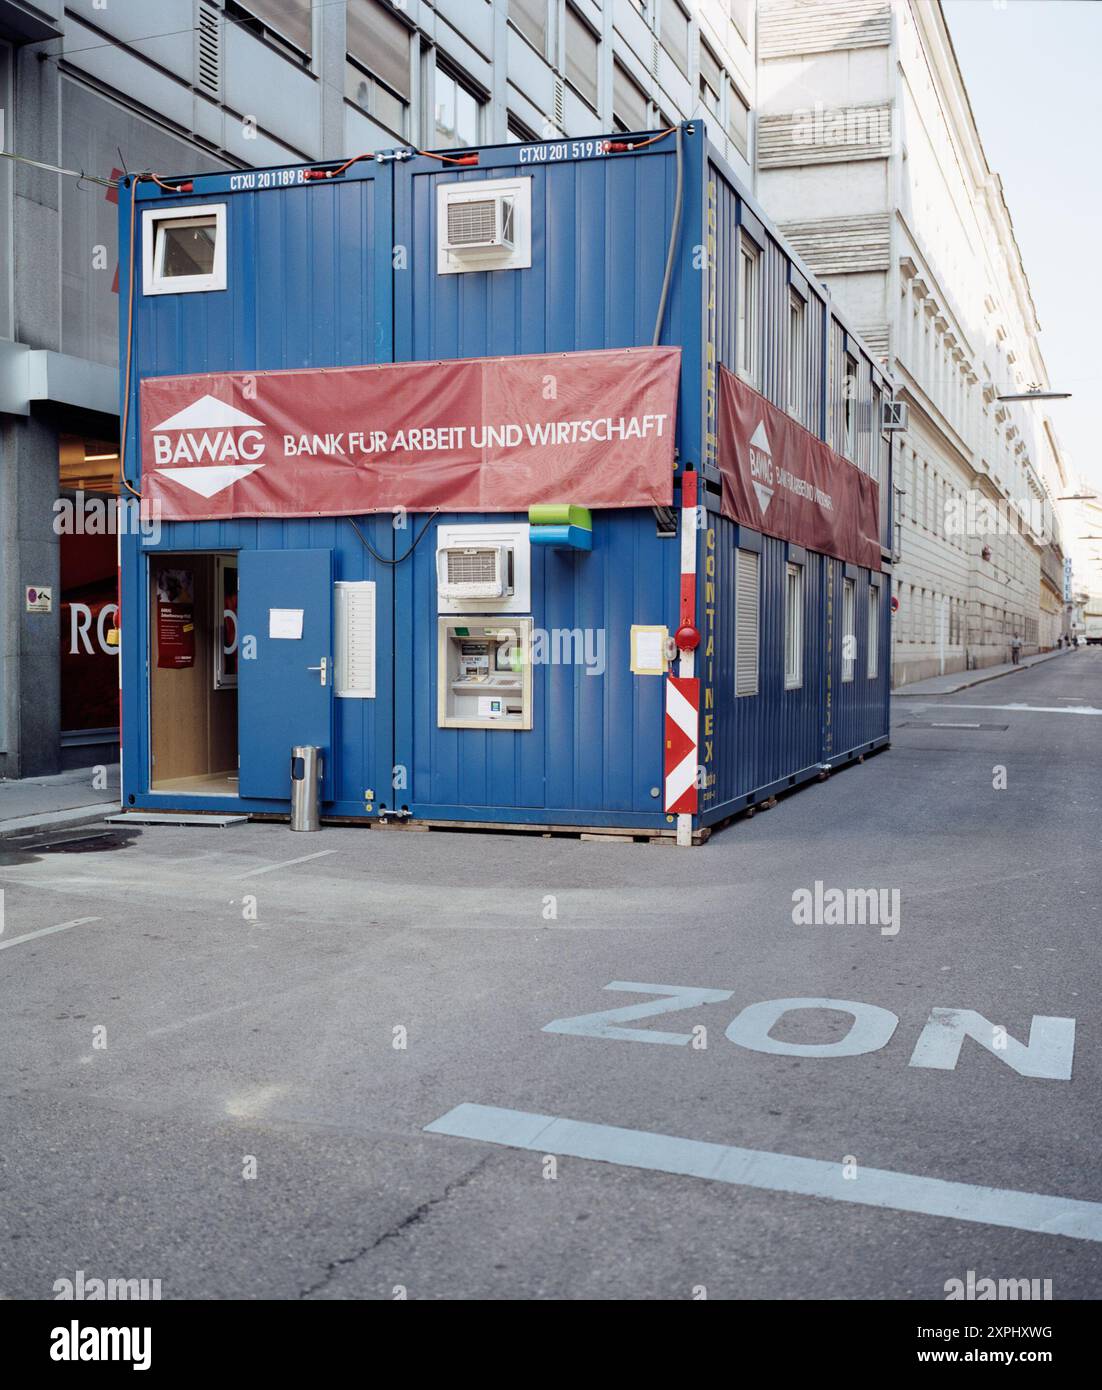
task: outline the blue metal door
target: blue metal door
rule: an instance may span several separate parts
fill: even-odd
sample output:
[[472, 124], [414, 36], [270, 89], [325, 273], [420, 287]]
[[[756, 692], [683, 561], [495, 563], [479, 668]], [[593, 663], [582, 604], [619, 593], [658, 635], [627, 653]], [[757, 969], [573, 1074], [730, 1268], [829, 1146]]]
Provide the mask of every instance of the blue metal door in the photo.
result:
[[289, 800], [290, 758], [293, 745], [318, 745], [323, 761], [322, 800], [332, 800], [333, 645], [332, 636], [333, 551], [323, 550], [242, 551], [239, 556], [239, 722], [240, 792], [243, 797]]

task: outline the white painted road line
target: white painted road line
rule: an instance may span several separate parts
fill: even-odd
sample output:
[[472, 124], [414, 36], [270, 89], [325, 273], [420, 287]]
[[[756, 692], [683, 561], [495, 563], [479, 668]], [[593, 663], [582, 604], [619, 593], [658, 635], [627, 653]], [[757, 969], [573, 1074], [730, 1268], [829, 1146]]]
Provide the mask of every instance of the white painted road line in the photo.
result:
[[1052, 713], [1102, 716], [1102, 709], [1088, 705], [1048, 707], [1033, 706], [1024, 703], [990, 704], [938, 703], [937, 709], [955, 709], [994, 710], [1018, 712]]
[[425, 1127], [426, 1131], [549, 1154], [575, 1157], [773, 1191], [790, 1193], [1092, 1241], [1102, 1241], [1102, 1203], [968, 1184], [873, 1168], [859, 1168], [855, 1179], [844, 1178], [842, 1162], [804, 1158], [465, 1102]]
[[27, 934], [4, 941], [0, 941], [0, 951], [30, 940], [67, 930], [83, 924], [100, 921], [101, 917], [85, 917], [37, 930]]
[[261, 875], [337, 853], [336, 849], [329, 849], [275, 864], [265, 866], [245, 872], [236, 877], [243, 879]]

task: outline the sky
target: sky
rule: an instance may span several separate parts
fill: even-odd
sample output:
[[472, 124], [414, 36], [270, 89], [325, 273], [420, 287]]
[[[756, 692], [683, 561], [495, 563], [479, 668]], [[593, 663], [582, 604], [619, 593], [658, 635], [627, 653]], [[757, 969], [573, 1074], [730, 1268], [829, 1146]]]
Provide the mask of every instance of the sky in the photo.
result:
[[1094, 0], [943, 0], [943, 8], [990, 168], [999, 174], [1042, 330], [1040, 342], [1052, 389], [1072, 391], [1073, 400], [1047, 404], [1071, 474], [1081, 474], [1102, 493], [1102, 449], [1098, 444], [1097, 404], [1102, 394], [1102, 355], [1099, 345], [1102, 312], [1102, 155], [1102, 4]]

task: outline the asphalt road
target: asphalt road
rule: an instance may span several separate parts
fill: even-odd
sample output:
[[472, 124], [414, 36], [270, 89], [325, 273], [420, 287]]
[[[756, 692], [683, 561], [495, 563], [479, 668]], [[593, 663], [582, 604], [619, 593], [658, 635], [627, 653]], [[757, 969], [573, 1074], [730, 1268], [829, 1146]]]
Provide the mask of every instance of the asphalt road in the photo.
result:
[[[896, 698], [892, 749], [725, 830], [699, 850], [502, 835], [329, 829], [304, 837], [274, 825], [28, 834], [1, 847], [4, 929], [0, 939], [1, 1297], [49, 1298], [59, 1277], [160, 1278], [164, 1298], [694, 1298], [943, 1298], [946, 1280], [967, 1277], [1051, 1279], [1054, 1299], [1102, 1295], [1099, 1213], [1100, 1045], [1099, 829], [1102, 812], [1102, 651], [1083, 650], [944, 699]], [[544, 1030], [551, 1021], [655, 1001], [656, 993], [608, 991], [611, 982], [720, 991], [729, 997], [618, 1026], [693, 1036], [687, 1045]], [[773, 1024], [774, 1053], [729, 1041], [724, 1030], [751, 1003], [781, 999], [854, 1001], [868, 1049], [847, 1056], [792, 1053], [791, 1045], [839, 1044], [855, 1021], [846, 1011], [803, 1007]], [[899, 890], [898, 933], [867, 925], [795, 925], [793, 892], [825, 887]], [[955, 1068], [910, 1065], [933, 1008], [974, 1011], [1011, 1040], [1006, 1048], [964, 1037]], [[593, 1129], [527, 1122], [530, 1148], [425, 1130], [463, 1105], [582, 1121]], [[1045, 1050], [1041, 1024], [1022, 1063], [1034, 1016], [1076, 1020], [1071, 1077], [1021, 1075]], [[869, 1038], [870, 1004], [899, 1018], [889, 1039]], [[1078, 1202], [1075, 1235], [1061, 1216], [1061, 1198]], [[1044, 1063], [1059, 1072], [1067, 1024]], [[700, 1149], [699, 1142], [756, 1151], [757, 1158]], [[872, 1169], [965, 1187], [881, 1179]], [[466, 1111], [477, 1125], [502, 1123], [494, 1111]], [[610, 1160], [569, 1155], [579, 1142]]]

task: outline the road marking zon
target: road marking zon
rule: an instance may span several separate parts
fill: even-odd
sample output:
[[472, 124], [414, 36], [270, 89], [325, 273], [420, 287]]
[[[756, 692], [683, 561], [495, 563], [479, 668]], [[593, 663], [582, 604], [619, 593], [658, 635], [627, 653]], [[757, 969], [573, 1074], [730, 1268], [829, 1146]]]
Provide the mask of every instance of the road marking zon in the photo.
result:
[[[776, 1055], [823, 1058], [856, 1056], [879, 1050], [889, 1043], [900, 1020], [888, 1009], [858, 1001], [809, 997], [767, 1000], [744, 1007], [729, 1024], [725, 1034], [730, 1041], [749, 1050]], [[1071, 1080], [1076, 1020], [1069, 1018], [1035, 1015], [1031, 1021], [1029, 1041], [1024, 1044], [974, 1010], [934, 1007], [931, 1011], [910, 1057], [909, 1066], [954, 1071], [965, 1039], [970, 1038], [1020, 1075], [1051, 1080]], [[613, 980], [604, 989], [669, 997], [552, 1021], [541, 1031], [602, 1039], [686, 1046], [695, 1041], [693, 1033], [622, 1027], [626, 1022], [730, 1000], [734, 991]], [[787, 1013], [813, 1009], [849, 1013], [853, 1021], [845, 1037], [829, 1043], [793, 1043], [772, 1038], [771, 1031]]]
[[[1102, 1242], [1102, 1203], [972, 1184], [866, 1167], [851, 1179], [843, 1163], [738, 1147], [524, 1111], [464, 1102], [425, 1127], [425, 1131], [510, 1147], [756, 1188], [1048, 1234]], [[813, 998], [764, 1000], [744, 1007], [727, 1027], [726, 1036], [737, 1045], [759, 1052], [800, 1057], [845, 1057], [876, 1051], [888, 1044], [899, 1022], [891, 1011], [859, 1001]], [[1034, 1015], [1025, 1045], [973, 1010], [933, 1008], [912, 1051], [909, 1066], [954, 1070], [965, 1038], [971, 1038], [1021, 1076], [1067, 1081], [1072, 1075], [1075, 1019]], [[605, 989], [665, 996], [640, 1003], [552, 1021], [542, 1031], [607, 1040], [688, 1046], [696, 1034], [626, 1027], [625, 1023], [730, 1000], [733, 991], [613, 980]], [[825, 1044], [786, 1043], [771, 1037], [771, 1031], [786, 1013], [808, 1009], [827, 1009], [849, 1013], [854, 1021], [844, 1038]]]

